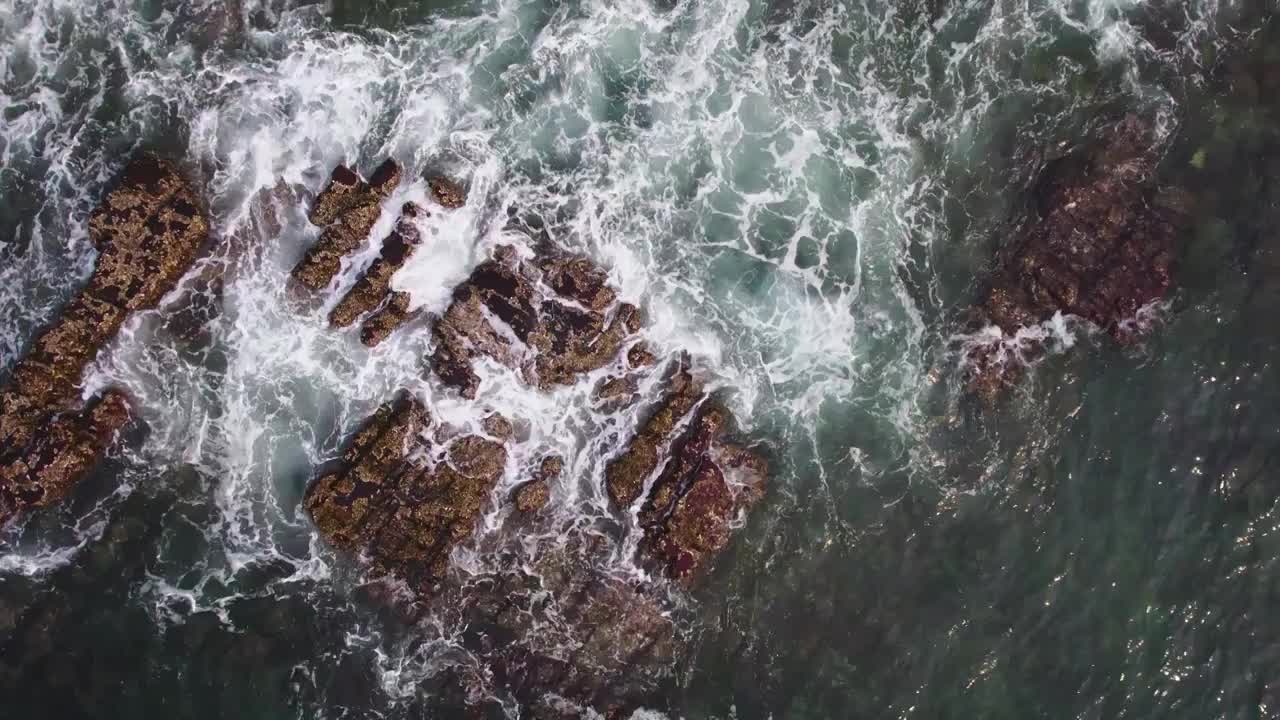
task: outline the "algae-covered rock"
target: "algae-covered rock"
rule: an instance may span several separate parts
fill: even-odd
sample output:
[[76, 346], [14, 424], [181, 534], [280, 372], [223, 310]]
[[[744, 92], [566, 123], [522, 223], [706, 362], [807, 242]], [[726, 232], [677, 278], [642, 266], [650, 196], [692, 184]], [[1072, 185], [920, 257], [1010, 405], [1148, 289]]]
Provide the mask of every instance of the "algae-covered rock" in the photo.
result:
[[449, 209], [456, 209], [462, 207], [466, 204], [467, 194], [465, 188], [443, 176], [434, 176], [428, 179], [428, 184], [434, 199], [442, 206]]
[[[674, 663], [684, 646], [660, 589], [617, 578], [603, 569], [609, 546], [597, 537], [572, 536], [559, 545], [546, 547], [531, 564], [512, 562], [508, 571], [481, 574], [449, 592], [444, 600], [466, 620], [462, 641], [468, 650], [483, 659], [502, 695], [509, 694], [534, 718], [622, 717], [640, 706], [662, 706], [661, 683], [671, 677]], [[484, 696], [484, 687], [469, 688], [474, 695]], [[476, 678], [480, 684], [491, 678]]]
[[[393, 300], [390, 286], [393, 276], [408, 261], [421, 240], [421, 234], [414, 222], [417, 217], [425, 216], [426, 211], [414, 204], [408, 203], [402, 209], [401, 217], [395, 229], [383, 244], [378, 258], [366, 269], [348, 292], [331, 311], [329, 318], [334, 327], [347, 327], [364, 315]], [[362, 332], [362, 336], [382, 339], [394, 331], [395, 327], [387, 327], [387, 320], [382, 320], [366, 334]], [[408, 320], [407, 313], [401, 317], [401, 322]]]
[[550, 483], [560, 476], [563, 470], [563, 459], [558, 456], [548, 456], [541, 461], [532, 479], [518, 487], [513, 494], [513, 499], [518, 511], [522, 513], [531, 513], [540, 511], [547, 505], [550, 499]]
[[360, 247], [368, 236], [380, 216], [382, 203], [401, 181], [401, 170], [393, 160], [387, 159], [366, 182], [357, 173], [344, 166], [339, 166], [332, 172], [330, 182], [316, 198], [309, 216], [313, 224], [323, 228], [319, 239], [307, 251], [292, 273], [294, 280], [304, 287], [314, 291], [322, 290], [340, 272], [342, 258]]
[[469, 538], [489, 496], [508, 462], [505, 446], [491, 439], [470, 435], [452, 439], [443, 445], [443, 460], [432, 462], [433, 442], [428, 438], [431, 422], [428, 412], [417, 399], [406, 394], [379, 409], [355, 436], [335, 470], [322, 474], [309, 488], [303, 502], [320, 532], [328, 541], [341, 549], [366, 553], [377, 570], [401, 577], [420, 593], [429, 594], [447, 573], [449, 553], [455, 545]]
[[131, 312], [155, 307], [194, 263], [208, 236], [208, 224], [189, 185], [171, 163], [145, 155], [131, 162], [114, 188], [90, 216], [89, 233], [99, 252], [94, 271], [86, 285], [63, 309], [60, 315], [33, 343], [27, 355], [15, 366], [0, 393], [0, 493], [4, 498], [0, 522], [6, 521], [16, 509], [45, 505], [64, 497], [103, 453], [128, 416], [127, 403], [121, 395], [109, 392], [87, 410], [79, 411], [79, 384], [85, 367], [117, 333]]
[[555, 254], [543, 255], [533, 262], [522, 261], [513, 247], [503, 246], [492, 259], [481, 264], [454, 293], [451, 304], [435, 327], [436, 347], [431, 364], [443, 382], [459, 389], [465, 397], [474, 397], [480, 380], [472, 368], [472, 361], [481, 354], [520, 372], [527, 382], [544, 389], [574, 382], [578, 376], [612, 363], [630, 337], [640, 329], [640, 313], [634, 306], [616, 301], [616, 295], [607, 285], [607, 274], [585, 258]]
[[675, 440], [679, 424], [705, 397], [700, 384], [696, 382], [686, 368], [679, 368], [670, 380], [668, 393], [637, 430], [622, 453], [607, 466], [605, 474], [606, 489], [615, 506], [621, 509], [628, 508], [640, 497], [647, 479], [657, 471], [664, 460], [664, 453]]
[[768, 464], [760, 454], [728, 441], [730, 417], [726, 409], [713, 400], [700, 408], [681, 439], [672, 447], [665, 467], [654, 483], [640, 516], [645, 538], [642, 549], [647, 561], [673, 579], [689, 585], [707, 570], [711, 561], [728, 546], [734, 521], [763, 497]]
[[0, 524], [19, 512], [30, 508], [46, 506], [65, 499], [79, 482], [102, 458], [119, 432], [130, 420], [129, 402], [121, 392], [109, 391], [91, 402], [83, 411], [61, 413], [47, 418], [38, 425], [32, 440], [18, 451], [0, 456]]

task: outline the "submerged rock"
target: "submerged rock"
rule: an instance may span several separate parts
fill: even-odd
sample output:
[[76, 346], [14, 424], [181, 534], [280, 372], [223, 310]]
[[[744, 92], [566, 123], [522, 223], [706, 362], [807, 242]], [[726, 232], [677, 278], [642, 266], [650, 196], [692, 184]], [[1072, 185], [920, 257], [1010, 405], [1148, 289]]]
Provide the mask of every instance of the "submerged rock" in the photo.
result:
[[300, 285], [316, 292], [327, 286], [340, 271], [342, 258], [360, 247], [376, 224], [381, 212], [381, 204], [399, 184], [402, 171], [393, 160], [388, 159], [379, 167], [368, 181], [363, 180], [357, 173], [341, 165], [332, 172], [330, 182], [315, 199], [309, 218], [313, 224], [323, 228], [320, 237], [294, 268], [292, 276]]
[[472, 435], [455, 438], [436, 448], [428, 436], [431, 422], [428, 412], [417, 399], [406, 394], [379, 409], [353, 439], [336, 471], [323, 474], [308, 489], [304, 503], [321, 534], [331, 543], [344, 550], [365, 552], [379, 571], [398, 576], [420, 593], [430, 593], [445, 575], [451, 548], [469, 537], [508, 459], [505, 447], [494, 440]]
[[83, 474], [91, 468], [128, 417], [127, 402], [118, 393], [108, 393], [89, 409], [77, 412], [79, 383], [85, 367], [103, 345], [113, 339], [130, 313], [156, 306], [193, 264], [208, 235], [208, 225], [188, 184], [170, 163], [146, 155], [129, 163], [119, 183], [90, 217], [89, 233], [99, 252], [95, 269], [86, 286], [65, 306], [59, 318], [36, 339], [26, 357], [14, 367], [9, 382], [0, 392], [0, 461], [5, 469], [0, 475], [0, 522], [7, 521], [15, 509], [48, 504], [65, 496]]
[[[1088, 155], [1063, 158], [1049, 167], [1036, 190], [1039, 218], [1027, 226], [990, 281], [980, 311], [1007, 336], [1051, 318], [1058, 313], [1080, 316], [1102, 328], [1119, 341], [1128, 342], [1137, 333], [1133, 320], [1141, 309], [1162, 299], [1172, 284], [1175, 243], [1183, 218], [1178, 208], [1157, 201], [1153, 175], [1158, 158], [1149, 127], [1136, 116], [1127, 116], [1108, 131], [1100, 146]], [[1011, 378], [993, 357], [977, 357], [972, 385], [982, 394], [990, 396]]]
[[585, 258], [555, 254], [527, 262], [519, 258], [514, 248], [503, 246], [493, 259], [481, 264], [454, 293], [452, 303], [435, 327], [437, 346], [431, 364], [443, 382], [459, 389], [465, 397], [474, 397], [480, 380], [472, 368], [472, 361], [481, 354], [520, 372], [527, 381], [543, 389], [572, 382], [580, 375], [608, 365], [618, 355], [626, 340], [640, 329], [640, 311], [632, 305], [618, 302], [603, 270]]
[[[669, 605], [659, 588], [614, 577], [603, 568], [609, 545], [599, 537], [573, 535], [561, 544], [545, 548], [532, 563], [510, 562], [510, 571], [477, 575], [450, 592], [444, 602], [458, 609], [465, 628], [461, 639], [467, 650], [483, 658], [493, 677], [473, 679], [480, 686], [492, 680], [535, 718], [620, 717], [642, 705], [661, 705], [660, 685], [671, 676], [675, 662], [683, 648]], [[470, 694], [480, 697], [488, 695], [484, 687], [475, 687]]]

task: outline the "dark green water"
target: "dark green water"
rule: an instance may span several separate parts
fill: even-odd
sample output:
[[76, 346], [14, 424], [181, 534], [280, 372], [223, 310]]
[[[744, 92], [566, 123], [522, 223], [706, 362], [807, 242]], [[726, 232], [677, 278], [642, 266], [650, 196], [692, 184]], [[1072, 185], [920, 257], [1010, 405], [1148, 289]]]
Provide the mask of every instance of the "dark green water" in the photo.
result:
[[[0, 706], [9, 717], [409, 718], [466, 716], [446, 670], [469, 662], [443, 627], [407, 626], [369, 600], [357, 568], [323, 547], [298, 505], [314, 465], [335, 455], [353, 426], [398, 387], [417, 388], [441, 415], [466, 423], [475, 412], [420, 377], [425, 332], [372, 354], [325, 327], [323, 309], [298, 311], [283, 301], [284, 275], [314, 235], [297, 211], [272, 235], [251, 225], [252, 196], [281, 180], [312, 192], [340, 160], [369, 169], [390, 154], [414, 171], [443, 167], [472, 180], [473, 204], [439, 229], [431, 264], [407, 272], [404, 286], [433, 308], [491, 245], [505, 207], [531, 208], [554, 220], [559, 241], [601, 259], [625, 294], [647, 306], [656, 348], [688, 348], [774, 457], [773, 487], [688, 606], [695, 643], [667, 686], [665, 716], [695, 718], [1280, 718], [1280, 391], [1275, 370], [1280, 326], [1280, 34], [1274, 2], [969, 2], [336, 2], [329, 6], [246, 0], [222, 28], [188, 3], [0, 0], [0, 353], [7, 368], [92, 266], [85, 217], [132, 150], [151, 148], [183, 160], [211, 207], [227, 281], [201, 341], [182, 334], [183, 295], [134, 321], [88, 373], [87, 387], [118, 383], [142, 400], [145, 427], [63, 507], [34, 515], [0, 537]], [[1147, 340], [1127, 349], [1071, 320], [1006, 404], [986, 410], [967, 400], [955, 368], [963, 319], [995, 254], [1030, 207], [1029, 187], [1047, 159], [1097, 138], [1111, 120], [1130, 110], [1157, 119], [1165, 135], [1159, 181], [1191, 193], [1195, 223], [1182, 239], [1176, 289]], [[528, 458], [555, 447], [580, 471], [557, 488], [554, 508], [566, 525], [602, 512], [600, 447], [592, 442], [584, 389], [547, 398], [496, 375], [480, 399], [530, 424]]]

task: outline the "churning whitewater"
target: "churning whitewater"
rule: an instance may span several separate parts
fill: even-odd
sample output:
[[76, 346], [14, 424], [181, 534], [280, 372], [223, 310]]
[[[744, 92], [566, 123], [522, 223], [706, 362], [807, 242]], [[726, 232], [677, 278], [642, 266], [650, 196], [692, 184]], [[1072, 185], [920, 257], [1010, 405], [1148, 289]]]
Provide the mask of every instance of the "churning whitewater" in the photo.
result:
[[[131, 311], [78, 377], [76, 405], [121, 390], [134, 420], [64, 500], [31, 509], [0, 530], [0, 696], [18, 714], [59, 716], [300, 717], [1277, 717], [1280, 689], [1263, 681], [1280, 629], [1257, 617], [1275, 597], [1274, 492], [1263, 479], [1276, 438], [1271, 410], [1226, 410], [1271, 388], [1270, 331], [1241, 329], [1265, 312], [1267, 240], [1249, 224], [1271, 200], [1267, 182], [1233, 181], [1232, 164], [1270, 162], [1274, 4], [1098, 0], [600, 1], [0, 0], [0, 362], [7, 383], [108, 256], [92, 219], [137, 157], [164, 157], [189, 186], [208, 225], [208, 245], [159, 299]], [[1134, 259], [1129, 274], [1191, 268], [1134, 299], [1136, 310], [1090, 313], [1056, 286], [1046, 313], [1003, 324], [991, 288], [1035, 295], [1010, 268], [1052, 240], [1078, 230], [1041, 186], [1075, 158], [1092, 158], [1060, 193], [1091, 208], [1141, 171], [1145, 189], [1122, 209], [1168, 213], [1124, 226], [1169, 243], [1168, 257]], [[416, 472], [438, 484], [471, 438], [503, 448], [472, 525], [449, 540], [429, 592], [375, 541], [341, 544], [316, 512], [319, 481]], [[466, 357], [478, 380], [470, 398], [440, 370], [448, 319], [473, 291], [498, 342], [538, 354], [485, 276], [526, 282], [538, 316], [643, 313], [618, 354], [559, 383], [541, 383], [496, 351]], [[332, 279], [300, 292], [295, 268], [330, 230], [314, 211], [343, 165], [365, 182], [389, 159], [400, 171]], [[691, 581], [653, 560], [677, 509], [653, 521], [662, 491], [700, 502], [708, 465], [729, 494], [714, 498], [726, 532]], [[371, 348], [358, 323], [335, 328], [334, 310], [405, 232], [417, 240], [385, 290], [404, 294], [406, 322]], [[589, 259], [611, 293], [598, 309], [554, 283], [563, 258]], [[656, 458], [623, 501], [611, 477], [652, 428]], [[390, 459], [361, 460], [362, 437], [386, 436], [410, 427]], [[547, 492], [534, 516], [514, 505], [533, 477]], [[455, 208], [432, 183], [442, 177], [466, 194]], [[1106, 153], [1141, 122], [1122, 162]], [[995, 398], [974, 399], [984, 372]], [[1234, 335], [1254, 332], [1258, 343], [1236, 349]]]

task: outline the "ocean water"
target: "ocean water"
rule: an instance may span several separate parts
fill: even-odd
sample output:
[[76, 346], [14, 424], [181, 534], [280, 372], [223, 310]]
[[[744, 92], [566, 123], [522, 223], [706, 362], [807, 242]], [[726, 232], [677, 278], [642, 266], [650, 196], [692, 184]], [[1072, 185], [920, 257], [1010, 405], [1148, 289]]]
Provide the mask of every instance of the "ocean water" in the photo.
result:
[[[592, 381], [542, 394], [499, 367], [485, 367], [478, 401], [461, 401], [421, 372], [430, 333], [404, 330], [372, 352], [326, 324], [327, 312], [392, 227], [399, 204], [427, 196], [423, 172], [444, 172], [470, 185], [468, 206], [424, 220], [424, 248], [394, 281], [426, 312], [442, 311], [452, 287], [502, 241], [511, 211], [537, 213], [558, 243], [596, 258], [649, 318], [645, 337], [664, 355], [685, 350], [771, 457], [771, 488], [701, 587], [673, 595], [691, 651], [674, 666], [661, 703], [638, 718], [1280, 718], [1280, 389], [1274, 364], [1280, 344], [1280, 7], [1272, 0], [873, 0], [355, 1], [0, 0], [0, 367], [9, 368], [93, 268], [86, 218], [131, 153], [147, 149], [179, 160], [209, 207], [216, 246], [159, 308], [133, 317], [85, 375], [85, 394], [116, 384], [137, 398], [143, 424], [65, 505], [33, 514], [0, 533], [0, 706], [7, 717], [404, 718], [466, 716], [468, 709], [443, 686], [450, 669], [476, 663], [437, 617], [410, 625], [370, 600], [360, 566], [323, 545], [299, 504], [314, 467], [336, 456], [357, 424], [401, 387], [417, 392], [445, 422], [468, 429], [495, 408], [515, 420], [523, 438], [495, 495], [507, 494], [533, 459], [559, 452], [569, 469], [552, 493], [552, 531], [516, 543], [532, 552], [611, 512], [600, 479], [612, 447], [589, 403]], [[1177, 290], [1144, 313], [1145, 340], [1123, 349], [1079, 319], [1059, 317], [1015, 339], [964, 322], [995, 257], [1033, 206], [1030, 188], [1047, 161], [1090, 143], [1126, 111], [1153, 119], [1163, 144], [1159, 181], [1192, 197], [1193, 221], [1180, 241]], [[321, 300], [301, 302], [286, 292], [286, 274], [319, 232], [305, 220], [306, 203], [340, 161], [369, 172], [389, 155], [408, 169], [369, 242]], [[998, 341], [1014, 351], [1033, 336], [1049, 347], [1002, 405], [986, 409], [966, 396], [961, 375], [965, 349]], [[466, 572], [490, 568], [505, 511], [496, 505], [453, 559]], [[610, 571], [641, 573], [621, 551]]]

